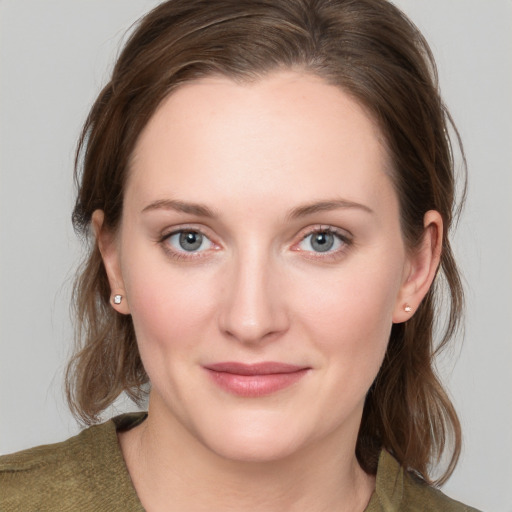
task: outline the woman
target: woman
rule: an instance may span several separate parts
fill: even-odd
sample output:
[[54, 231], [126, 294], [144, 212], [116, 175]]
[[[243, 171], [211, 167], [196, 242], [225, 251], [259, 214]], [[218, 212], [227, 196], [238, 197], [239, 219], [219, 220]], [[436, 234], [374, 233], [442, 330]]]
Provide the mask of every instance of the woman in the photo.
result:
[[450, 464], [436, 479], [441, 484], [454, 469], [460, 449], [460, 426], [455, 412], [433, 370], [433, 330], [441, 276], [448, 283], [451, 311], [441, 346], [447, 343], [456, 328], [462, 308], [462, 290], [447, 236], [454, 216], [454, 181], [446, 112], [437, 92], [433, 60], [424, 39], [394, 6], [380, 0], [342, 1], [173, 1], [162, 4], [144, 18], [119, 57], [111, 79], [98, 98], [85, 124], [77, 159], [79, 190], [74, 215], [75, 227], [84, 234], [93, 231], [95, 242], [76, 287], [80, 347], [68, 371], [68, 395], [75, 414], [89, 424], [124, 390], [136, 400], [149, 387], [149, 414], [123, 416], [93, 427], [62, 444], [23, 452], [1, 460], [2, 509], [121, 510], [471, 510], [436, 491], [431, 468], [448, 449]]

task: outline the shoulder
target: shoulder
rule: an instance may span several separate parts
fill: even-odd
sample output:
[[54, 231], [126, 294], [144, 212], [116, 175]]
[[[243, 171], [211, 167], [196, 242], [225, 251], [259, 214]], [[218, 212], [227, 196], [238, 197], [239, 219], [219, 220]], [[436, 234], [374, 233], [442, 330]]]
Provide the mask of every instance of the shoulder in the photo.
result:
[[458, 501], [454, 500], [447, 496], [440, 490], [416, 479], [407, 473], [404, 478], [403, 496], [404, 510], [430, 512], [438, 511], [449, 512], [478, 512], [477, 510]]
[[133, 503], [138, 501], [128, 475], [117, 440], [116, 422], [112, 420], [103, 424], [90, 427], [64, 442], [41, 446], [13, 454], [0, 457], [0, 510], [7, 512], [23, 510], [59, 510], [64, 511], [107, 510], [134, 510]]
[[383, 450], [380, 457], [376, 479], [376, 487], [375, 498], [373, 507], [368, 507], [371, 511], [383, 510], [393, 512], [436, 512], [440, 511], [447, 512], [478, 512], [477, 510], [450, 498], [441, 491], [415, 478], [401, 467], [397, 461], [387, 452]]

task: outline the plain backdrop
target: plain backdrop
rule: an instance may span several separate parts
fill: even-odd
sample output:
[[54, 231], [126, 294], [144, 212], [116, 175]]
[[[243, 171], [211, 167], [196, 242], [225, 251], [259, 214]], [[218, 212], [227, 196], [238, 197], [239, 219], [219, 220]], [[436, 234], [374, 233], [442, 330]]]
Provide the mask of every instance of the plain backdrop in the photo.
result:
[[[64, 439], [79, 430], [64, 404], [62, 389], [63, 368], [70, 349], [72, 334], [69, 312], [70, 286], [81, 248], [69, 223], [73, 200], [73, 154], [80, 127], [95, 96], [106, 81], [125, 31], [140, 15], [158, 3], [153, 0], [0, 0], [0, 454]], [[470, 183], [467, 205], [456, 238], [456, 254], [461, 264], [467, 286], [467, 336], [443, 359], [442, 370], [462, 420], [465, 438], [462, 462], [444, 489], [451, 496], [487, 511], [512, 512], [512, 296], [512, 0], [401, 0], [396, 2], [415, 22], [427, 37], [437, 58], [443, 94], [463, 137], [468, 158]], [[123, 402], [115, 410], [123, 410]]]

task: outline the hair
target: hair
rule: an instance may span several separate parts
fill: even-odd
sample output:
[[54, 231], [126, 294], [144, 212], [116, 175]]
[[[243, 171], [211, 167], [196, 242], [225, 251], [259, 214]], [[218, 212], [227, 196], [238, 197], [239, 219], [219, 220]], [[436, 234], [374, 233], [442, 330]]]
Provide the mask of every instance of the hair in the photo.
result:
[[[78, 191], [73, 217], [74, 228], [89, 242], [88, 253], [78, 274], [74, 290], [77, 325], [76, 351], [65, 376], [68, 401], [75, 416], [88, 425], [97, 421], [100, 413], [124, 391], [135, 401], [142, 399], [148, 378], [140, 358], [131, 317], [118, 314], [110, 305], [110, 288], [98, 246], [90, 234], [91, 216], [97, 208], [104, 211], [104, 228], [115, 233], [121, 219], [130, 155], [141, 132], [164, 98], [184, 84], [206, 76], [221, 75], [241, 83], [261, 79], [275, 70], [290, 69], [311, 73], [342, 89], [367, 110], [381, 129], [391, 161], [391, 177], [399, 199], [402, 234], [409, 249], [417, 247], [424, 232], [423, 218], [428, 210], [438, 210], [444, 222], [442, 255], [435, 282], [413, 316], [407, 322], [393, 325], [385, 358], [377, 377], [367, 395], [356, 448], [357, 459], [364, 470], [375, 475], [380, 449], [385, 448], [407, 469], [429, 483], [442, 484], [454, 470], [461, 448], [461, 431], [456, 412], [437, 375], [433, 359], [456, 333], [463, 311], [463, 290], [448, 238], [450, 228], [460, 212], [456, 199], [454, 161], [450, 133], [455, 136], [465, 162], [459, 135], [440, 97], [435, 62], [426, 40], [401, 11], [386, 0], [173, 0], [161, 4], [142, 18], [117, 59], [110, 81], [102, 90], [87, 117], [77, 149], [75, 175]], [[444, 472], [434, 483], [431, 474], [445, 452], [449, 454]], [[443, 306], [446, 316], [440, 313], [441, 292], [448, 290]]]

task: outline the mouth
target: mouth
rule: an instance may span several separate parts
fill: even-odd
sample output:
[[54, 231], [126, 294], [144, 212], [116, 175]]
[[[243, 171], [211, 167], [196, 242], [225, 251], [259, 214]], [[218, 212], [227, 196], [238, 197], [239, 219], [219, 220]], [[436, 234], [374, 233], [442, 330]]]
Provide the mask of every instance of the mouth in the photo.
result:
[[215, 384], [228, 393], [243, 397], [259, 397], [269, 395], [277, 392], [294, 384], [304, 377], [311, 368], [307, 367], [275, 362], [265, 362], [253, 364], [247, 364], [236, 362], [222, 362], [204, 366], [204, 368]]

